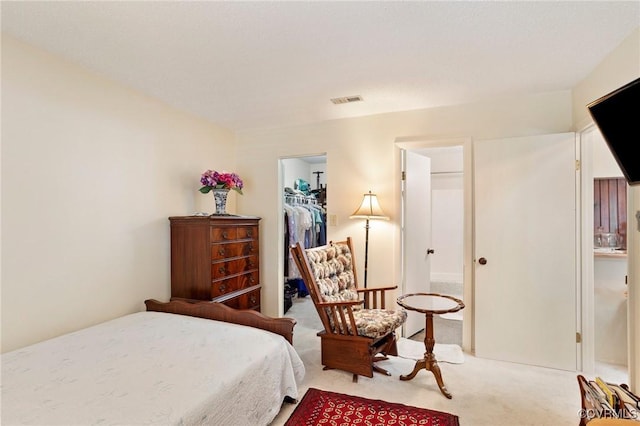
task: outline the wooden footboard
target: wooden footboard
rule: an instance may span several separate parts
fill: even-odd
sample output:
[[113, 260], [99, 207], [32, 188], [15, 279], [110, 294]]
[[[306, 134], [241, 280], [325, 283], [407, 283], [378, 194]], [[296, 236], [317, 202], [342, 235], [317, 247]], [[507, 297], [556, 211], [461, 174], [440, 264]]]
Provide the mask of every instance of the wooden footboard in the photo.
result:
[[147, 299], [145, 303], [147, 311], [153, 311], [170, 313], [203, 318], [238, 324], [258, 328], [281, 335], [293, 345], [293, 329], [297, 320], [290, 318], [272, 318], [253, 310], [237, 310], [220, 303], [210, 302], [206, 301], [193, 303], [179, 300], [167, 302], [162, 302], [152, 299]]

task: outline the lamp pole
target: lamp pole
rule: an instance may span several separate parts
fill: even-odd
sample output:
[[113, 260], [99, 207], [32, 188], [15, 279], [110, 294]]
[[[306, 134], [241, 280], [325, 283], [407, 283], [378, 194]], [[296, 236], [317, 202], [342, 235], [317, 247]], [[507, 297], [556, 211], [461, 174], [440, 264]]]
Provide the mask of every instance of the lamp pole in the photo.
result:
[[367, 288], [368, 262], [369, 229], [370, 226], [369, 221], [372, 219], [382, 219], [387, 220], [389, 219], [382, 210], [378, 202], [376, 195], [369, 191], [366, 195], [365, 193], [359, 208], [349, 217], [353, 219], [365, 219], [365, 251], [364, 274], [364, 288]]
[[369, 220], [367, 217], [365, 224], [365, 252], [364, 273], [364, 287], [366, 290], [367, 286], [367, 282], [368, 260], [368, 254], [369, 226]]

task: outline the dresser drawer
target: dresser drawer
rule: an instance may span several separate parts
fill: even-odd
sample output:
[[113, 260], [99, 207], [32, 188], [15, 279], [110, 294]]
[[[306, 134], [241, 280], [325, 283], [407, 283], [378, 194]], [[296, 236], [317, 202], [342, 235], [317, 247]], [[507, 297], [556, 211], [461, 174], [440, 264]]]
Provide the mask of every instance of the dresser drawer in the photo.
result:
[[249, 309], [260, 310], [260, 288], [252, 291], [241, 295], [234, 300], [237, 300], [237, 309]]
[[218, 242], [233, 241], [238, 239], [237, 234], [237, 228], [234, 226], [223, 226], [219, 227], [212, 227], [210, 231], [211, 235], [211, 242]]
[[211, 293], [211, 297], [214, 298], [221, 296], [234, 291], [244, 289], [258, 284], [259, 276], [259, 271], [252, 271], [252, 272], [245, 274], [221, 280], [212, 282]]
[[246, 293], [242, 294], [237, 297], [223, 301], [224, 304], [235, 309], [251, 309], [255, 310], [260, 311], [260, 290], [259, 288]]
[[257, 241], [243, 241], [245, 242], [223, 243], [212, 244], [211, 249], [211, 256], [212, 260], [219, 260], [242, 256], [257, 255], [259, 245]]
[[237, 231], [237, 238], [240, 239], [257, 239], [259, 234], [257, 226], [238, 226]]
[[211, 227], [211, 238], [212, 242], [220, 242], [250, 239], [258, 239], [259, 232], [258, 230], [258, 226], [246, 225], [247, 226], [242, 225], [238, 226], [229, 226]]
[[236, 259], [212, 263], [211, 272], [211, 279], [216, 280], [226, 277], [248, 271], [258, 268], [259, 262], [257, 255], [253, 255]]

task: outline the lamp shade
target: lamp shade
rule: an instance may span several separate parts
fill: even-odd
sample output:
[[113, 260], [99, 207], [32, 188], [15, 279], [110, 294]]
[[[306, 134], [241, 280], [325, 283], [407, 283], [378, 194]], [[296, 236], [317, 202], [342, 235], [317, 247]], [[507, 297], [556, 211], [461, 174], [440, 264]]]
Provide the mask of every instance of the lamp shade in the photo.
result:
[[376, 194], [372, 194], [370, 190], [369, 192], [365, 194], [360, 206], [350, 217], [352, 219], [358, 218], [365, 219], [383, 219], [388, 221], [389, 217], [385, 215], [378, 202]]

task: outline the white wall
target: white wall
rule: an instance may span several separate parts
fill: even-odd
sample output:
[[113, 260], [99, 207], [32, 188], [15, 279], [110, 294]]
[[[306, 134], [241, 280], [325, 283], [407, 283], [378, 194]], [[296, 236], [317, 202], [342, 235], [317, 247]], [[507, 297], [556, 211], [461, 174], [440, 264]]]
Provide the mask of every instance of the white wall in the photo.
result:
[[326, 163], [310, 163], [300, 158], [282, 159], [283, 169], [283, 181], [284, 187], [294, 188], [294, 186], [296, 179], [301, 178], [305, 180], [309, 183], [312, 190], [317, 188], [317, 175], [312, 172], [321, 171], [320, 178], [320, 185], [326, 185]]
[[463, 174], [458, 174], [432, 175], [431, 185], [432, 191], [432, 242], [435, 252], [431, 259], [431, 280], [439, 282], [463, 283], [463, 267], [464, 263], [463, 254], [463, 221], [464, 205]]
[[579, 131], [593, 122], [585, 106], [608, 93], [634, 80], [640, 76], [640, 27], [633, 32], [613, 51], [581, 82], [573, 90], [573, 114], [574, 128]]
[[594, 297], [595, 307], [595, 360], [604, 362], [622, 365], [627, 365], [627, 293], [627, 287], [625, 283], [625, 277], [627, 273], [627, 258], [618, 258], [596, 257], [594, 261], [594, 281], [595, 293]]
[[[200, 173], [208, 168], [233, 170], [235, 166], [234, 139], [231, 132], [183, 113], [69, 63], [3, 35], [2, 48], [2, 351], [6, 351], [142, 309], [146, 298], [168, 300], [170, 293], [169, 262], [169, 216], [213, 210], [213, 197], [198, 193]], [[261, 177], [253, 173], [246, 184], [254, 187]], [[234, 209], [234, 196], [230, 200], [230, 211]]]
[[261, 216], [263, 220], [261, 247], [262, 260], [263, 308], [268, 315], [278, 315], [282, 305], [282, 263], [280, 250], [283, 232], [280, 222], [281, 198], [279, 194], [278, 167], [279, 158], [314, 154], [320, 152], [327, 152], [328, 215], [336, 215], [336, 226], [328, 226], [328, 240], [353, 236], [360, 276], [363, 274], [364, 244], [364, 231], [361, 221], [350, 220], [349, 216], [356, 208], [364, 192], [371, 190], [377, 194], [382, 207], [391, 221], [372, 221], [370, 230], [369, 261], [368, 275], [371, 286], [399, 283], [401, 270], [399, 262], [400, 167], [399, 150], [395, 145], [397, 138], [421, 136], [422, 140], [466, 137], [493, 138], [565, 132], [571, 129], [571, 95], [569, 91], [533, 95], [520, 98], [494, 99], [488, 102], [330, 121], [295, 127], [242, 132], [238, 136], [238, 157], [243, 159], [238, 165], [239, 174], [261, 183], [259, 188], [249, 186], [238, 203], [242, 211]]
[[590, 131], [594, 132], [593, 137], [592, 149], [593, 167], [593, 178], [612, 178], [616, 177], [624, 178], [623, 174], [612, 153], [601, 134], [598, 128], [594, 126]]
[[464, 228], [463, 217], [464, 210], [463, 151], [461, 146], [429, 148], [415, 150], [431, 159], [431, 218], [432, 246], [436, 252], [430, 257], [431, 276], [431, 282], [444, 282], [461, 284], [463, 280], [464, 250], [463, 232]]

